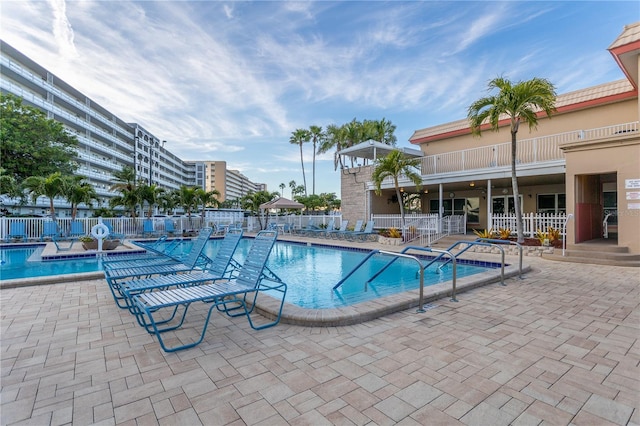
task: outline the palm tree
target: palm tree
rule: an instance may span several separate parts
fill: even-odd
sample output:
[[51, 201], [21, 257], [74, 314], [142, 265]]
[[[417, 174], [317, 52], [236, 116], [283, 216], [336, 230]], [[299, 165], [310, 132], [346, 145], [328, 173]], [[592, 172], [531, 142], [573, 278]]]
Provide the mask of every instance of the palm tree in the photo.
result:
[[309, 135], [310, 139], [313, 144], [313, 156], [312, 171], [313, 169], [312, 176], [313, 180], [312, 181], [312, 194], [315, 194], [315, 173], [316, 167], [315, 169], [316, 156], [317, 144], [322, 142], [322, 140], [326, 137], [322, 130], [322, 126], [311, 125], [309, 129]]
[[220, 192], [216, 190], [208, 191], [208, 192], [201, 188], [198, 188], [196, 192], [197, 203], [203, 206], [202, 207], [201, 216], [204, 221], [205, 215], [205, 210], [207, 206], [211, 206], [218, 207], [220, 203], [217, 198], [220, 194]]
[[68, 201], [71, 205], [71, 221], [75, 220], [77, 216], [78, 205], [83, 203], [92, 209], [92, 202], [99, 199], [94, 187], [90, 183], [82, 181], [85, 179], [81, 176], [74, 176], [69, 178], [65, 187], [65, 195]]
[[376, 159], [371, 179], [375, 186], [375, 194], [381, 195], [381, 187], [383, 180], [390, 176], [393, 180], [394, 186], [400, 209], [402, 227], [403, 231], [405, 227], [404, 205], [398, 179], [402, 176], [407, 178], [415, 184], [417, 191], [421, 187], [422, 177], [414, 170], [420, 167], [421, 161], [419, 158], [410, 158], [404, 155], [402, 151], [395, 149], [386, 156]]
[[289, 183], [289, 187], [291, 190], [291, 199], [293, 199], [294, 195], [294, 191], [297, 186], [297, 182], [296, 184], [295, 180], [291, 180]]
[[384, 118], [380, 119], [382, 120], [374, 121], [373, 124], [374, 135], [373, 139], [380, 142], [388, 145], [395, 146], [397, 141], [395, 134], [396, 126], [389, 121]]
[[542, 111], [549, 117], [555, 110], [556, 91], [554, 86], [550, 81], [540, 78], [534, 78], [530, 80], [514, 83], [499, 76], [488, 83], [488, 91], [499, 90], [496, 95], [481, 98], [471, 104], [468, 110], [468, 118], [473, 135], [481, 135], [482, 126], [486, 123], [491, 130], [498, 131], [501, 124], [501, 119], [509, 119], [511, 136], [511, 173], [514, 202], [516, 216], [517, 240], [520, 243], [524, 242], [524, 231], [516, 171], [517, 147], [517, 133], [521, 121], [527, 121], [530, 130], [537, 128], [538, 113]]
[[334, 169], [337, 169], [339, 164], [341, 170], [344, 168], [341, 157], [337, 153], [345, 147], [345, 131], [343, 126], [339, 126], [332, 124], [326, 127], [325, 136], [318, 148], [318, 154], [322, 154], [327, 152], [332, 149], [335, 149], [334, 156]]
[[188, 216], [189, 227], [191, 228], [192, 224], [191, 213], [193, 209], [197, 207], [198, 200], [196, 191], [201, 188], [195, 187], [188, 187], [183, 185], [179, 189], [178, 195], [180, 201], [179, 205], [183, 206]]
[[54, 202], [55, 197], [64, 195], [67, 182], [60, 172], [55, 172], [46, 177], [35, 176], [31, 176], [25, 179], [22, 186], [31, 194], [34, 204], [39, 196], [46, 196], [49, 200], [50, 208], [50, 212], [52, 220], [56, 221]]
[[113, 174], [115, 183], [110, 186], [109, 190], [115, 192], [119, 192], [122, 195], [111, 198], [109, 203], [112, 208], [118, 206], [123, 206], [130, 211], [130, 216], [135, 219], [136, 215], [136, 209], [140, 201], [138, 187], [136, 179], [135, 170], [131, 167], [127, 166]]
[[143, 185], [138, 188], [139, 194], [139, 198], [141, 203], [147, 203], [148, 208], [148, 212], [147, 214], [148, 218], [151, 218], [153, 214], [153, 208], [158, 204], [161, 194], [165, 192], [164, 189], [153, 184], [151, 185]]
[[[270, 201], [277, 197], [278, 194], [275, 192], [261, 191], [251, 192], [241, 198], [242, 208], [246, 210], [250, 211], [255, 214], [258, 218], [260, 229], [265, 229], [267, 225], [266, 221], [263, 226], [262, 220], [262, 216], [260, 213], [260, 205]], [[268, 223], [268, 215], [266, 220]]]
[[308, 130], [304, 129], [296, 129], [292, 134], [289, 141], [292, 144], [298, 145], [300, 149], [301, 164], [302, 168], [303, 179], [303, 183], [305, 190], [305, 195], [307, 192], [306, 177], [304, 167], [303, 152], [302, 145], [310, 140], [310, 136]]
[[279, 187], [281, 190], [281, 195], [284, 196], [284, 190], [286, 187], [287, 186], [283, 183], [282, 182], [279, 186]]

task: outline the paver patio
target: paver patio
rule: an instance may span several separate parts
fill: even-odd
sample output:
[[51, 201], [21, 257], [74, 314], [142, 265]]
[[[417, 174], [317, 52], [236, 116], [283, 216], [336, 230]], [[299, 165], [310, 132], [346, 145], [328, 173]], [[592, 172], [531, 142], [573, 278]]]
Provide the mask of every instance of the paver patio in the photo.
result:
[[[412, 309], [358, 325], [339, 327], [308, 328], [284, 324], [257, 332], [252, 330], [244, 318], [228, 318], [215, 313], [205, 341], [196, 348], [171, 354], [164, 353], [152, 336], [140, 328], [129, 313], [116, 307], [104, 279], [1, 290], [1, 424], [92, 424], [233, 425], [412, 424], [520, 425], [539, 424], [577, 425], [640, 424], [640, 269], [555, 262], [527, 258], [533, 269], [524, 280], [508, 279], [506, 287], [494, 284], [458, 295], [459, 303], [443, 299], [423, 314]], [[189, 315], [193, 322], [202, 319], [202, 309]]]

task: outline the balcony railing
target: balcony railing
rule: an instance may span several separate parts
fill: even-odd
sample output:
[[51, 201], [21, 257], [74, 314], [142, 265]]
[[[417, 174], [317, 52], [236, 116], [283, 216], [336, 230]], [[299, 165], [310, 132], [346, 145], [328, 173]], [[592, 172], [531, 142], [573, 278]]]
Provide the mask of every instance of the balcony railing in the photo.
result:
[[[631, 132], [638, 132], [638, 121], [610, 126], [585, 130], [578, 130], [536, 138], [519, 140], [517, 144], [517, 164], [529, 164], [542, 163], [560, 160], [564, 160], [564, 153], [559, 147], [561, 143], [574, 142], [611, 137]], [[511, 142], [427, 156], [422, 158], [421, 169], [422, 175], [428, 175], [475, 170], [498, 167], [506, 167], [511, 165]]]

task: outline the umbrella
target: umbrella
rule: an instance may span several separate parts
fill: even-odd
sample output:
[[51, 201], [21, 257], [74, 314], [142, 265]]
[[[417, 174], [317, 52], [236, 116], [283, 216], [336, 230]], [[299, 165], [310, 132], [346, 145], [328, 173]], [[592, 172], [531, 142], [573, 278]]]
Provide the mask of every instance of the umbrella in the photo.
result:
[[304, 205], [298, 202], [282, 197], [265, 203], [260, 205], [260, 209], [300, 209], [304, 208]]

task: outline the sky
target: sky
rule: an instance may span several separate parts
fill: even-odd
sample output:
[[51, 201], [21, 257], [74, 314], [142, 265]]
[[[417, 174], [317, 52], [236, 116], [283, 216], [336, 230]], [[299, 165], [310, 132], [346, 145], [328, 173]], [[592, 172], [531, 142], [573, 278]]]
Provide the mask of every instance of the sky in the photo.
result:
[[[280, 183], [287, 185], [281, 195], [290, 198], [289, 182], [303, 183], [299, 146], [289, 143], [292, 132], [312, 126], [342, 125], [355, 118], [360, 121], [386, 119], [396, 125], [397, 146], [412, 147], [408, 141], [415, 130], [465, 118], [468, 105], [487, 94], [487, 81], [500, 76], [516, 81], [539, 77], [550, 79], [559, 94], [625, 78], [607, 48], [627, 25], [640, 20], [640, 5], [634, 1], [501, 1], [394, 1], [296, 2], [274, 1], [125, 1], [3, 0], [0, 11], [0, 38], [125, 121], [138, 123], [159, 139], [168, 141], [164, 147], [185, 160], [227, 161], [227, 168], [238, 170], [255, 183], [266, 183], [269, 191], [280, 191]], [[333, 153], [316, 156], [315, 193], [334, 192], [340, 198], [340, 172], [334, 170]], [[313, 145], [302, 146], [308, 194], [313, 189]]]

